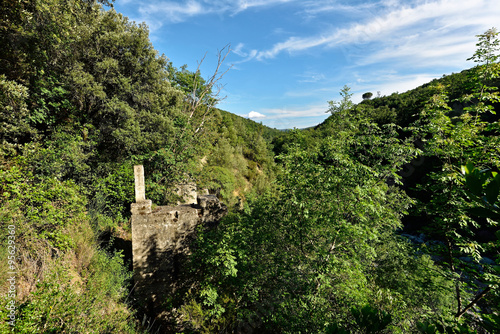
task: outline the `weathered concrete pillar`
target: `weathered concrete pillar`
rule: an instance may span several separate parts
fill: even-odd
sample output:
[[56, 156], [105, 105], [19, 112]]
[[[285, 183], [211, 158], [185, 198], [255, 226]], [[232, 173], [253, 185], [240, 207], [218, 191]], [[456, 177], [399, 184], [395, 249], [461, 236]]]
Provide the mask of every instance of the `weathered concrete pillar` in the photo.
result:
[[145, 185], [144, 170], [143, 165], [135, 165], [134, 168], [135, 187], [135, 191], [136, 203], [146, 200], [145, 193]]
[[135, 191], [136, 203], [131, 203], [131, 211], [132, 215], [147, 214], [151, 213], [152, 200], [146, 200], [145, 193], [145, 186], [144, 169], [142, 165], [135, 165], [134, 168], [135, 187]]

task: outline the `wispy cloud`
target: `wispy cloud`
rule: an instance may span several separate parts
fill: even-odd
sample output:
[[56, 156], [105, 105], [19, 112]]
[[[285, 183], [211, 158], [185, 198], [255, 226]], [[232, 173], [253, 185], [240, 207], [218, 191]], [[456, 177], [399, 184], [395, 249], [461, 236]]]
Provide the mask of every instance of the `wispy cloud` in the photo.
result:
[[261, 110], [266, 114], [266, 125], [275, 128], [280, 129], [303, 128], [310, 127], [318, 124], [328, 117], [327, 111], [329, 106], [326, 102], [321, 104], [313, 105], [296, 106], [289, 108], [275, 108], [265, 109]]
[[446, 34], [442, 35], [437, 31], [428, 31], [415, 36], [410, 36], [398, 43], [393, 43], [385, 46], [380, 49], [373, 52], [368, 57], [364, 57], [357, 62], [358, 65], [366, 65], [384, 62], [391, 62], [398, 61], [399, 66], [406, 66], [411, 63], [412, 68], [425, 66], [427, 67], [440, 65], [447, 66], [462, 67], [474, 48], [476, 38], [470, 34]]
[[[365, 80], [359, 80], [351, 85], [354, 94], [352, 100], [356, 103], [361, 102], [363, 93], [370, 91], [376, 96], [379, 91], [381, 95], [389, 95], [396, 91], [401, 93], [419, 86], [441, 76], [443, 74], [435, 73], [426, 73], [415, 75], [401, 75], [394, 72], [381, 71], [378, 73], [373, 73]], [[303, 128], [315, 125], [323, 121], [329, 114], [327, 113], [329, 106], [325, 99], [325, 102], [302, 105], [296, 105], [288, 107], [278, 108], [265, 108], [260, 111], [266, 114], [266, 124], [272, 127], [279, 128], [292, 128], [294, 127]], [[332, 91], [329, 99], [340, 100], [341, 98], [339, 94]]]
[[294, 118], [309, 117], [324, 116], [328, 108], [328, 104], [326, 103], [321, 104], [305, 106], [296, 106], [289, 108], [277, 108], [263, 109], [263, 111], [267, 116], [268, 119]]
[[323, 81], [327, 78], [326, 77], [324, 73], [322, 73], [314, 71], [308, 71], [304, 73], [296, 76], [299, 77], [298, 83], [315, 83]]
[[[440, 42], [440, 47], [448, 48], [447, 52], [451, 53], [456, 44], [445, 45], [440, 39], [454, 38], [462, 50], [465, 44], [470, 43], [470, 35], [465, 34], [457, 27], [463, 27], [465, 21], [473, 31], [483, 31], [490, 27], [493, 22], [497, 22], [500, 15], [500, 7], [496, 0], [480, 0], [476, 1], [462, 0], [442, 0], [433, 2], [419, 1], [413, 6], [400, 6], [396, 8], [392, 6], [390, 12], [373, 16], [363, 22], [359, 22], [343, 29], [334, 29], [312, 36], [300, 37], [294, 36], [276, 44], [268, 50], [262, 50], [257, 53], [255, 58], [261, 60], [274, 58], [283, 52], [292, 53], [320, 47], [329, 48], [345, 45], [375, 43], [379, 43], [387, 47], [397, 47], [400, 54], [414, 54], [411, 48], [415, 48], [411, 43], [416, 41], [421, 46], [425, 44], [426, 48], [419, 48], [419, 54], [434, 51], [433, 41], [425, 38], [432, 37]], [[434, 31], [438, 26], [441, 31]]]
[[272, 6], [280, 4], [293, 2], [297, 0], [242, 0], [234, 1], [228, 0], [230, 1], [225, 1], [229, 5], [228, 7], [231, 12], [236, 13], [255, 7], [257, 7]]
[[376, 2], [366, 2], [361, 4], [351, 5], [337, 1], [327, 0], [312, 0], [310, 1], [304, 1], [303, 4], [304, 8], [303, 12], [307, 15], [315, 16], [319, 14], [331, 13], [332, 12], [338, 13], [347, 14], [359, 15], [368, 12], [366, 11], [374, 10], [384, 5], [384, 1], [378, 3]]
[[231, 50], [234, 53], [242, 58], [238, 61], [234, 62], [236, 64], [243, 63], [251, 60], [254, 59], [257, 54], [258, 51], [256, 50], [245, 51], [245, 46], [243, 43], [239, 43], [236, 47]]
[[284, 51], [291, 53], [293, 52], [305, 50], [316, 47], [333, 43], [338, 39], [337, 34], [328, 35], [309, 37], [304, 38], [296, 37], [291, 37], [285, 41], [275, 44], [271, 49], [263, 51], [259, 51], [256, 55], [256, 59], [261, 60], [270, 58], [274, 58], [280, 53]]
[[[185, 1], [158, 0], [150, 2], [141, 2], [139, 6], [139, 12], [145, 21], [152, 21], [153, 16], [164, 23], [177, 23], [185, 21], [193, 17], [197, 16], [215, 14], [221, 15], [225, 14], [230, 15], [235, 15], [248, 9], [260, 7], [268, 7], [295, 1], [298, 0], [239, 0], [235, 1], [231, 0], [189, 0]], [[120, 0], [125, 4], [129, 0]]]
[[190, 17], [207, 13], [207, 8], [204, 7], [202, 3], [193, 0], [189, 0], [183, 3], [180, 3], [168, 1], [162, 1], [149, 3], [148, 5], [141, 5], [139, 8], [139, 12], [143, 17], [162, 16], [164, 22], [169, 22], [174, 23], [181, 22], [185, 20]]
[[[139, 10], [133, 14], [137, 21], [146, 21], [152, 32], [167, 32], [169, 39], [181, 26], [172, 27], [171, 31], [162, 28], [184, 22], [202, 22], [208, 33], [214, 23], [213, 33], [233, 41], [231, 61], [239, 71], [233, 76], [240, 81], [229, 85], [238, 93], [237, 85], [244, 87], [246, 96], [235, 102], [237, 98], [232, 91], [229, 108], [239, 109], [240, 114], [250, 118], [249, 110], [255, 109], [253, 116], [265, 115], [263, 123], [285, 129], [289, 120], [295, 125], [307, 120], [317, 122], [326, 116], [327, 100], [340, 98], [338, 92], [344, 83], [353, 88], [355, 102], [360, 102], [362, 93], [369, 91], [388, 95], [395, 91], [404, 92], [449, 72], [465, 68], [469, 64], [465, 61], [475, 51], [476, 35], [493, 26], [499, 26], [500, 6], [497, 0], [384, 0], [359, 1], [329, 0], [135, 0], [132, 5]], [[132, 4], [131, 0], [115, 0], [119, 3]], [[153, 33], [153, 38], [161, 38], [162, 34]], [[307, 55], [307, 57], [290, 57], [289, 55]], [[271, 103], [277, 108], [263, 108]], [[259, 87], [249, 87], [256, 81]], [[251, 100], [246, 106], [242, 101]]]

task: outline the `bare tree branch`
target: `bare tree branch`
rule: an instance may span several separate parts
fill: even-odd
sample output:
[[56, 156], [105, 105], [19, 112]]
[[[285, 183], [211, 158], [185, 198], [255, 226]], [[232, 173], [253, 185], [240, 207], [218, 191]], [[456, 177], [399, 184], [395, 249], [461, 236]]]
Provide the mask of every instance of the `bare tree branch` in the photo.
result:
[[[198, 63], [197, 69], [195, 73], [192, 91], [188, 97], [184, 112], [189, 115], [187, 121], [178, 138], [177, 142], [185, 136], [187, 129], [191, 126], [194, 130], [194, 134], [200, 133], [207, 119], [211, 114], [217, 104], [227, 97], [220, 97], [220, 94], [224, 86], [219, 83], [225, 74], [230, 70], [232, 66], [228, 66], [226, 70], [222, 71], [221, 68], [224, 62], [231, 51], [229, 43], [217, 52], [217, 65], [212, 75], [206, 80], [205, 84], [200, 87], [199, 78], [201, 71], [200, 69], [206, 57], [206, 53]], [[173, 151], [175, 152], [177, 148], [172, 147]], [[177, 143], [172, 144], [177, 146]]]

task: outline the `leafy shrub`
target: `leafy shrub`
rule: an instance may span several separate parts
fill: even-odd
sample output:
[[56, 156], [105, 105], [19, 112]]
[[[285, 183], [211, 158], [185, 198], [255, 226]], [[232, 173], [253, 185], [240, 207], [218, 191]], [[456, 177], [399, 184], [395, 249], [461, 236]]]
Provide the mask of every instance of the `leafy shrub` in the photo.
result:
[[[61, 181], [53, 177], [35, 177], [31, 170], [21, 164], [0, 167], [0, 219], [2, 228], [8, 225], [15, 225], [18, 275], [16, 282], [19, 288], [17, 299], [16, 332], [22, 333], [87, 332], [105, 333], [118, 332], [133, 332], [133, 316], [124, 300], [130, 275], [123, 263], [123, 256], [119, 253], [109, 255], [103, 250], [98, 249], [90, 217], [86, 213], [86, 199], [80, 192], [80, 188], [72, 181]], [[2, 251], [0, 257], [1, 263], [7, 263], [7, 253]], [[3, 231], [0, 241], [4, 247], [7, 232]], [[4, 307], [0, 312], [6, 316]], [[0, 289], [5, 290], [5, 282]]]
[[129, 163], [124, 163], [117, 167], [106, 177], [97, 180], [94, 186], [95, 192], [94, 200], [93, 204], [99, 206], [99, 211], [119, 221], [121, 217], [130, 217], [130, 203], [134, 203], [134, 177], [133, 166]]
[[26, 301], [19, 306], [16, 327], [17, 333], [73, 333], [80, 332], [109, 333], [113, 332], [126, 333], [134, 333], [130, 311], [119, 301], [124, 297], [126, 292], [124, 288], [130, 276], [125, 270], [121, 254], [116, 254], [110, 257], [102, 251], [97, 251], [92, 259], [91, 263], [82, 279], [71, 269], [71, 265], [62, 261], [57, 262], [51, 270], [37, 286], [35, 292], [30, 295]]
[[27, 248], [36, 244], [35, 240], [42, 238], [47, 240], [56, 248], [66, 249], [72, 246], [71, 237], [65, 233], [67, 227], [84, 219], [86, 199], [79, 193], [79, 187], [72, 181], [60, 181], [55, 178], [45, 178], [37, 180], [31, 171], [23, 167], [15, 166], [0, 169], [0, 217], [3, 222], [7, 222], [17, 225], [18, 241]]

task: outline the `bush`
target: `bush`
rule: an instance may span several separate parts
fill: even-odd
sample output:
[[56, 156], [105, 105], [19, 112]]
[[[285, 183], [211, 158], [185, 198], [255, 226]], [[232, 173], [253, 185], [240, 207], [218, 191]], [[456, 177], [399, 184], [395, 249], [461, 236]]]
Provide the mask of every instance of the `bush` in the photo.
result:
[[71, 269], [71, 265], [62, 261], [57, 261], [49, 273], [42, 281], [38, 282], [34, 293], [30, 295], [26, 301], [19, 306], [17, 317], [16, 329], [18, 333], [82, 333], [86, 332], [103, 333], [134, 333], [130, 319], [132, 314], [120, 300], [125, 296], [125, 284], [130, 275], [125, 271], [121, 254], [109, 256], [101, 250], [96, 252], [85, 276], [81, 277]]
[[[15, 225], [15, 239], [17, 272], [16, 281], [17, 290], [16, 303], [17, 308], [15, 329], [17, 333], [81, 333], [85, 332], [102, 333], [134, 333], [133, 315], [124, 300], [131, 275], [123, 264], [123, 257], [121, 253], [108, 254], [98, 247], [95, 231], [91, 225], [92, 220], [86, 212], [86, 201], [78, 186], [73, 181], [61, 181], [53, 177], [36, 177], [26, 166], [13, 164], [9, 166], [0, 166], [0, 220], [3, 230], [9, 225]], [[7, 232], [2, 231], [0, 242], [3, 246], [0, 255], [0, 263], [8, 263], [8, 254], [5, 250]], [[0, 287], [1, 292], [7, 291], [6, 269], [1, 276], [3, 283]], [[0, 330], [5, 331], [11, 330], [4, 321]], [[6, 308], [1, 308], [0, 316], [7, 318]], [[95, 215], [102, 216], [102, 212], [95, 210]]]

